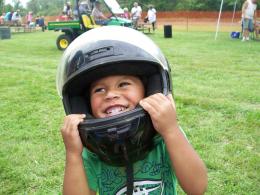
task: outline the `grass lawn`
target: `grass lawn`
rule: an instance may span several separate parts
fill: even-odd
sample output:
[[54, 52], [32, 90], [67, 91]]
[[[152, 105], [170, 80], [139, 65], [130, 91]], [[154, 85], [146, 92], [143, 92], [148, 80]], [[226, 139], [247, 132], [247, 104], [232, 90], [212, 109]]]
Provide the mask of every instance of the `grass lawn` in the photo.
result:
[[[259, 148], [260, 112], [260, 41], [252, 41], [244, 43], [239, 40], [231, 40], [228, 33], [219, 33], [218, 41], [214, 41], [214, 32], [189, 32], [173, 31], [173, 39], [165, 39], [161, 30], [150, 36], [162, 49], [172, 66], [172, 76], [179, 123], [186, 132], [189, 139], [204, 161], [208, 169], [209, 183], [207, 194], [232, 194], [236, 195], [247, 194], [260, 194], [260, 162]], [[11, 40], [0, 40], [0, 190], [0, 194], [57, 194], [61, 193], [65, 155], [63, 143], [59, 130], [64, 114], [62, 104], [57, 94], [55, 84], [56, 68], [62, 53], [56, 49], [55, 44], [57, 33], [51, 32], [38, 32], [34, 33], [27, 33], [13, 34]]]

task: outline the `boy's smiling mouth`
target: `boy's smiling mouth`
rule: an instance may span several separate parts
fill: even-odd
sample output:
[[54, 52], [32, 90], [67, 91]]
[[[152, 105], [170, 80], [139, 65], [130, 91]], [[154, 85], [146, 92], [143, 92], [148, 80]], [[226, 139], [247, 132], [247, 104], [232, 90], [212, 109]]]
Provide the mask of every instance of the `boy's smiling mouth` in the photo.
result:
[[113, 105], [115, 106], [111, 106], [106, 109], [105, 112], [107, 116], [113, 116], [121, 113], [126, 111], [127, 109], [127, 107], [122, 105]]

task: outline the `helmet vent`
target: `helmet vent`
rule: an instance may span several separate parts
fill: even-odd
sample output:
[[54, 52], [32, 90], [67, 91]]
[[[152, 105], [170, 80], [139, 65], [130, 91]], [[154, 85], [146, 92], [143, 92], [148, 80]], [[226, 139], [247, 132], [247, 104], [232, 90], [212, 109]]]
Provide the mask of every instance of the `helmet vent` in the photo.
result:
[[90, 62], [101, 58], [112, 56], [114, 55], [114, 48], [111, 46], [107, 47], [105, 47], [94, 50], [85, 54], [85, 58], [86, 62]]
[[67, 72], [67, 76], [69, 76], [74, 72], [79, 69], [83, 66], [85, 62], [85, 58], [82, 51], [78, 51], [72, 59], [70, 63], [71, 63], [71, 64], [68, 69]]

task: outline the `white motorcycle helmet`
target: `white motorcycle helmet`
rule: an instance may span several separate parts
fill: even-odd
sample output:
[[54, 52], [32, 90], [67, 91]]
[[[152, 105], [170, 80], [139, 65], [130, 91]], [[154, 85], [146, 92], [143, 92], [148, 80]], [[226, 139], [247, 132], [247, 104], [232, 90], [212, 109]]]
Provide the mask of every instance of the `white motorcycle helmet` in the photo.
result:
[[153, 138], [156, 134], [148, 113], [138, 106], [133, 110], [109, 117], [105, 118], [94, 118], [90, 107], [88, 89], [90, 84], [96, 80], [109, 75], [131, 75], [138, 76], [142, 80], [145, 87], [146, 96], [159, 92], [168, 95], [172, 90], [170, 67], [166, 59], [159, 48], [152, 40], [142, 33], [130, 28], [117, 26], [105, 26], [88, 31], [83, 34], [73, 41], [65, 51], [58, 68], [56, 81], [58, 92], [62, 100], [66, 114], [79, 114], [83, 113], [87, 116], [84, 122], [79, 125], [79, 132], [83, 145], [93, 152], [103, 161], [114, 166], [122, 166], [143, 159], [146, 155], [153, 147]]

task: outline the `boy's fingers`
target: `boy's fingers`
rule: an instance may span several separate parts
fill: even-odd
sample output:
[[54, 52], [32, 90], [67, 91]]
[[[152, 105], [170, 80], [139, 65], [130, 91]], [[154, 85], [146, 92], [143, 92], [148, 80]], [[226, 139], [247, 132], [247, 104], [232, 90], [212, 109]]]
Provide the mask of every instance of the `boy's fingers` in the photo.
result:
[[157, 112], [154, 108], [153, 106], [152, 106], [147, 102], [143, 100], [142, 99], [139, 103], [144, 109], [145, 110], [150, 114], [148, 115], [153, 115], [157, 113]]
[[73, 115], [69, 115], [65, 117], [63, 125], [61, 129], [61, 131], [68, 131], [77, 127], [79, 123], [84, 121], [84, 118], [87, 116], [84, 114], [71, 114]]
[[171, 101], [174, 108], [175, 109], [176, 109], [175, 102], [171, 93], [167, 95], [167, 98]]
[[80, 118], [85, 118], [87, 116], [84, 114], [79, 115], [82, 117]]
[[167, 98], [168, 98], [172, 101], [174, 101], [173, 98], [172, 94], [170, 92], [167, 96]]
[[159, 102], [161, 102], [157, 100], [159, 99], [155, 96], [151, 96], [147, 98], [142, 101], [145, 102], [148, 104], [149, 104], [154, 107], [158, 107], [160, 105]]

